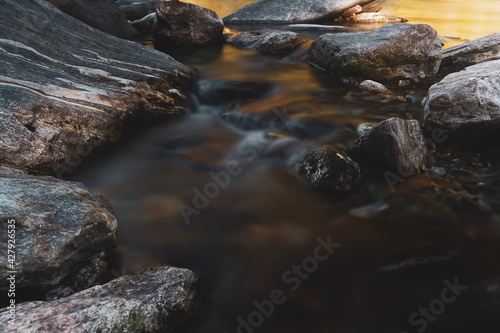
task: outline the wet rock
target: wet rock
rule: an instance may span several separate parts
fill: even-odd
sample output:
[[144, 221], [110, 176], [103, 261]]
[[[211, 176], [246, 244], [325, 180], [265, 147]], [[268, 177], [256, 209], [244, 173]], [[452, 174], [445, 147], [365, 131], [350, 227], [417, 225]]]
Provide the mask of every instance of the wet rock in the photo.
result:
[[359, 166], [349, 157], [339, 152], [331, 146], [326, 146], [309, 154], [301, 164], [299, 168], [299, 174], [305, 177], [306, 180], [315, 187], [327, 189], [339, 193], [351, 192], [358, 188], [362, 182], [362, 178]]
[[95, 28], [115, 36], [123, 38], [128, 38], [138, 33], [130, 24], [116, 3], [112, 0], [48, 0], [52, 3], [56, 5], [59, 9], [73, 17]]
[[156, 12], [156, 7], [166, 0], [117, 0], [115, 1], [128, 20], [138, 20], [145, 17], [150, 14]]
[[276, 30], [269, 30], [265, 30], [255, 31], [242, 33], [231, 38], [226, 41], [230, 44], [240, 48], [251, 49], [261, 53], [274, 55], [287, 54], [299, 47], [299, 46], [306, 41], [298, 34], [290, 31]]
[[452, 47], [444, 50], [440, 71], [440, 74], [447, 75], [447, 74], [460, 71], [467, 67], [488, 61], [500, 59], [500, 33], [496, 33], [491, 35], [480, 38], [473, 41]]
[[[198, 277], [191, 271], [184, 269], [168, 267], [156, 267], [147, 269], [135, 274], [121, 277], [106, 284], [94, 287], [64, 298], [47, 302], [34, 302], [22, 303], [16, 306], [16, 325], [10, 325], [10, 332], [70, 332], [74, 333], [85, 332], [169, 332], [196, 314], [200, 310], [203, 299]], [[4, 328], [8, 326], [8, 313], [5, 307], [0, 314], [0, 322]]]
[[377, 23], [403, 23], [409, 21], [406, 19], [392, 16], [381, 13], [362, 13], [360, 14], [354, 15], [346, 18], [345, 21], [352, 23], [362, 23], [366, 24]]
[[485, 138], [492, 139], [498, 136], [497, 132], [500, 128], [500, 60], [494, 60], [469, 67], [462, 71], [448, 75], [440, 82], [430, 87], [425, 104], [425, 127], [430, 130], [437, 129], [444, 131], [449, 138], [462, 142], [467, 142], [472, 139]]
[[416, 24], [390, 24], [373, 31], [360, 33], [353, 35], [349, 33], [327, 34], [321, 36], [310, 46], [309, 58], [310, 62], [330, 72], [344, 76], [355, 76], [382, 82], [396, 83], [400, 80], [409, 80], [413, 82], [428, 82], [432, 80], [437, 72], [441, 61], [442, 47], [435, 30], [428, 25]]
[[363, 10], [363, 8], [359, 5], [357, 5], [345, 11], [342, 15], [342, 17], [347, 18], [362, 12]]
[[373, 93], [384, 93], [388, 91], [388, 90], [383, 84], [370, 80], [365, 80], [358, 86], [362, 89]]
[[185, 47], [196, 47], [220, 44], [223, 42], [223, 35], [224, 24], [214, 11], [193, 4], [180, 2], [177, 0], [163, 2], [159, 5], [156, 11], [157, 19], [153, 27], [155, 42], [166, 46]]
[[154, 24], [156, 19], [156, 13], [152, 12], [154, 13], [149, 14], [141, 19], [136, 20], [131, 23], [134, 28], [143, 33], [152, 33]]
[[338, 18], [344, 11], [357, 5], [361, 5], [364, 11], [377, 11], [381, 9], [384, 1], [362, 0], [328, 0], [324, 1], [310, 0], [263, 0], [248, 5], [240, 9], [234, 13], [224, 18], [224, 22], [228, 24], [268, 22], [269, 23], [301, 23], [316, 22], [324, 20]]
[[416, 174], [425, 169], [428, 161], [428, 149], [421, 125], [417, 120], [405, 120], [398, 118], [391, 118], [382, 122], [360, 137], [355, 141], [352, 148], [351, 155], [358, 163], [375, 166], [396, 172], [402, 177], [406, 177]]
[[51, 173], [60, 176], [74, 167], [97, 146], [118, 139], [124, 121], [132, 118], [163, 117], [185, 114], [185, 109], [178, 107], [183, 101], [176, 92], [184, 90], [193, 75], [191, 69], [175, 61], [172, 57], [134, 42], [121, 40], [95, 29], [70, 17], [43, 0], [2, 0], [2, 9], [0, 13], [0, 29], [2, 33], [0, 45], [0, 159], [3, 164], [40, 173]]
[[[92, 258], [99, 255], [101, 251], [109, 251], [115, 247], [117, 221], [111, 213], [112, 209], [108, 201], [98, 194], [89, 190], [79, 183], [62, 181], [51, 177], [40, 177], [30, 176], [10, 168], [0, 167], [0, 210], [2, 227], [7, 230], [7, 220], [15, 220], [16, 232], [16, 265], [17, 274], [16, 285], [18, 289], [28, 289], [47, 290], [58, 285], [72, 273], [87, 265]], [[1, 263], [0, 278], [5, 281], [7, 274], [7, 233], [1, 233], [0, 256]], [[0, 291], [5, 292], [7, 284], [1, 284]]]
[[254, 82], [234, 81], [216, 80], [218, 81], [204, 80], [200, 80], [198, 83], [198, 91], [197, 93], [202, 103], [212, 105], [218, 105], [229, 104], [235, 102], [243, 102], [249, 100], [256, 99], [268, 93], [273, 89], [272, 85], [266, 82]]

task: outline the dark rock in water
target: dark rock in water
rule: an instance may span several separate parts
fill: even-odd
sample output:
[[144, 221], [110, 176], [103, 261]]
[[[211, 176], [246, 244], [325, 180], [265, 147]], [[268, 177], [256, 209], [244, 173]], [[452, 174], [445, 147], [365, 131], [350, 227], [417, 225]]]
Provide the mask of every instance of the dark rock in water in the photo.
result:
[[128, 20], [138, 20], [152, 13], [156, 13], [156, 7], [166, 0], [116, 0], [116, 2]]
[[176, 1], [167, 1], [161, 3], [156, 10], [157, 20], [153, 27], [155, 43], [160, 43], [166, 46], [179, 47], [196, 47], [220, 44], [223, 42], [223, 35], [224, 24], [214, 11], [193, 4]]
[[264, 22], [271, 23], [306, 23], [338, 18], [344, 11], [357, 5], [361, 5], [364, 12], [381, 10], [384, 0], [325, 0], [321, 1], [313, 0], [263, 0], [258, 2], [250, 4], [240, 9], [234, 13], [224, 18], [225, 24], [252, 23]]
[[437, 129], [444, 131], [447, 137], [464, 143], [472, 139], [486, 138], [492, 140], [497, 140], [500, 127], [500, 60], [494, 60], [469, 67], [462, 71], [448, 75], [440, 82], [430, 87], [425, 104], [425, 127], [430, 130]]
[[361, 14], [350, 16], [345, 19], [346, 22], [355, 23], [369, 24], [376, 23], [403, 23], [409, 21], [406, 19], [392, 16], [381, 13], [361, 13]]
[[500, 33], [496, 33], [491, 35], [480, 38], [476, 40], [452, 47], [444, 50], [440, 71], [440, 74], [445, 75], [454, 72], [460, 71], [467, 67], [488, 61], [500, 59]]
[[241, 33], [227, 40], [228, 43], [240, 48], [251, 49], [261, 53], [275, 55], [290, 53], [306, 41], [298, 34], [290, 31], [276, 30], [269, 30], [264, 30]]
[[198, 95], [202, 103], [213, 105], [229, 104], [235, 102], [240, 102], [248, 100], [256, 99], [272, 91], [272, 85], [266, 82], [253, 82], [231, 81], [217, 80], [219, 81], [201, 80], [198, 83]]
[[358, 163], [380, 167], [396, 172], [402, 177], [407, 177], [418, 173], [426, 168], [429, 153], [426, 142], [420, 122], [416, 120], [405, 120], [398, 118], [390, 118], [382, 122], [360, 137], [355, 141], [352, 148], [351, 155]]
[[95, 28], [121, 38], [128, 38], [138, 33], [130, 24], [127, 19], [118, 6], [113, 0], [48, 0], [64, 12], [77, 19]]
[[43, 0], [1, 0], [0, 5], [0, 29], [2, 33], [0, 44], [0, 160], [3, 164], [35, 172], [52, 173], [60, 176], [74, 167], [97, 146], [118, 139], [124, 119], [183, 115], [186, 111], [178, 106], [182, 101], [178, 92], [188, 86], [192, 75], [191, 69], [175, 61], [172, 57], [134, 42], [119, 39], [95, 29], [69, 16]]
[[156, 12], [155, 14], [154, 12], [149, 14], [141, 19], [136, 20], [131, 23], [134, 28], [143, 33], [152, 33], [154, 24], [156, 19]]
[[73, 333], [94, 332], [127, 332], [146, 333], [169, 332], [198, 313], [202, 305], [203, 299], [203, 293], [197, 276], [192, 272], [186, 269], [167, 267], [153, 267], [128, 276], [124, 276], [103, 285], [97, 286], [64, 298], [47, 302], [32, 302], [16, 304], [16, 325], [8, 325], [9, 318], [7, 308], [0, 310], [0, 322], [3, 327], [10, 327], [9, 332], [69, 332]]
[[[0, 167], [0, 206], [2, 227], [6, 230], [8, 221], [15, 220], [16, 230], [16, 262], [15, 271], [17, 271], [16, 286], [19, 290], [28, 289], [47, 290], [58, 285], [72, 273], [88, 265], [90, 260], [102, 251], [108, 251], [114, 248], [116, 243], [116, 220], [112, 214], [112, 209], [108, 201], [98, 194], [89, 190], [79, 183], [68, 182], [49, 177], [40, 177], [30, 176], [10, 168]], [[5, 281], [7, 275], [7, 233], [1, 234], [0, 257], [2, 264], [0, 279]], [[1, 284], [0, 291], [7, 291], [7, 284]]]
[[397, 84], [398, 80], [409, 80], [413, 82], [431, 82], [438, 70], [441, 61], [442, 47], [435, 30], [428, 25], [414, 24], [390, 24], [373, 31], [354, 34], [346, 33], [326, 34], [319, 37], [310, 47], [309, 60], [312, 64], [336, 74], [344, 76], [355, 76], [380, 82], [388, 82]]
[[330, 190], [339, 193], [353, 192], [362, 182], [362, 178], [359, 166], [349, 157], [340, 153], [331, 146], [326, 146], [309, 154], [299, 167], [299, 174], [305, 177], [309, 183], [316, 187]]

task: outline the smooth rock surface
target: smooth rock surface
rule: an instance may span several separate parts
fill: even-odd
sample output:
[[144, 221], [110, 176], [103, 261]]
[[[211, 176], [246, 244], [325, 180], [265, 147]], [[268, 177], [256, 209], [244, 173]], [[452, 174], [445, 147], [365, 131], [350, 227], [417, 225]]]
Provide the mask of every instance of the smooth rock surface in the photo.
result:
[[262, 22], [273, 23], [309, 23], [322, 21], [339, 17], [345, 11], [357, 5], [361, 5], [364, 11], [377, 11], [381, 9], [385, 0], [325, 0], [321, 1], [313, 0], [263, 0], [258, 2], [250, 4], [240, 9], [234, 13], [224, 18], [225, 24], [252, 23]]
[[153, 27], [155, 42], [170, 47], [199, 47], [213, 45], [222, 44], [223, 40], [224, 23], [214, 11], [193, 4], [180, 2], [176, 0], [163, 2], [159, 5], [156, 11], [157, 19]]
[[148, 33], [148, 34], [153, 32], [153, 27], [156, 20], [156, 13], [154, 12], [149, 14], [141, 19], [136, 20], [132, 22], [131, 23], [134, 28], [143, 33]]
[[0, 322], [3, 327], [9, 327], [9, 332], [69, 332], [73, 333], [94, 332], [129, 332], [146, 333], [169, 332], [196, 314], [200, 310], [203, 299], [198, 277], [192, 272], [186, 269], [167, 267], [153, 267], [128, 276], [124, 276], [103, 285], [97, 286], [64, 298], [47, 302], [31, 302], [19, 304], [16, 308], [16, 324], [8, 326], [8, 316], [5, 308], [0, 311]]
[[361, 164], [375, 166], [395, 172], [402, 177], [406, 177], [419, 173], [426, 168], [429, 153], [427, 145], [420, 122], [416, 120], [405, 120], [395, 117], [383, 121], [355, 141], [350, 154], [353, 159]]
[[488, 61], [500, 59], [500, 32], [459, 45], [445, 49], [443, 55], [440, 71], [440, 74], [447, 75], [447, 74], [460, 71], [470, 66]]
[[156, 7], [166, 0], [117, 0], [115, 1], [128, 20], [137, 20], [142, 18], [152, 13], [156, 13]]
[[384, 93], [388, 91], [387, 87], [386, 87], [382, 84], [375, 81], [370, 80], [366, 80], [362, 82], [361, 82], [359, 86], [362, 90], [365, 90], [374, 93]]
[[[115, 247], [117, 223], [109, 202], [100, 195], [85, 188], [82, 184], [63, 181], [50, 177], [38, 177], [25, 174], [10, 168], [0, 167], [0, 224], [6, 231], [8, 220], [14, 219], [16, 228], [16, 286], [17, 290], [26, 289], [46, 290], [56, 286], [72, 273], [85, 266], [100, 256], [100, 251], [109, 251]], [[7, 273], [7, 233], [0, 233], [0, 279], [6, 281]], [[8, 284], [2, 283], [0, 287], [1, 293], [6, 290]]]
[[348, 33], [326, 34], [319, 37], [310, 47], [309, 60], [312, 64], [338, 75], [359, 77], [380, 82], [396, 83], [400, 80], [409, 80], [416, 83], [432, 81], [439, 68], [442, 52], [442, 46], [435, 30], [428, 25], [416, 24], [390, 24], [373, 31], [354, 34]]
[[342, 193], [351, 192], [361, 185], [362, 179], [360, 169], [357, 163], [347, 156], [338, 152], [334, 147], [326, 146], [309, 154], [301, 164], [299, 168], [299, 174], [305, 177], [307, 181], [315, 187], [331, 190], [337, 193]]
[[275, 55], [290, 53], [306, 41], [298, 34], [290, 31], [274, 30], [267, 30], [262, 30], [242, 33], [227, 40], [228, 43], [240, 48], [251, 49], [261, 53]]
[[73, 17], [95, 28], [115, 36], [122, 38], [128, 38], [138, 33], [130, 24], [127, 19], [118, 6], [113, 0], [48, 0], [61, 10]]
[[425, 104], [425, 127], [430, 130], [437, 129], [445, 131], [447, 136], [455, 140], [466, 142], [471, 139], [485, 138], [489, 140], [497, 140], [500, 127], [500, 60], [495, 60], [468, 67], [462, 71], [448, 75], [440, 82], [430, 87]]
[[175, 61], [172, 57], [134, 42], [122, 40], [95, 29], [65, 14], [44, 0], [1, 0], [0, 5], [0, 84], [0, 163], [35, 172], [51, 173], [59, 176], [74, 167], [97, 146], [118, 139], [124, 119], [143, 118], [184, 114], [185, 110], [177, 106], [182, 102], [178, 92], [188, 85], [192, 75], [191, 69]]

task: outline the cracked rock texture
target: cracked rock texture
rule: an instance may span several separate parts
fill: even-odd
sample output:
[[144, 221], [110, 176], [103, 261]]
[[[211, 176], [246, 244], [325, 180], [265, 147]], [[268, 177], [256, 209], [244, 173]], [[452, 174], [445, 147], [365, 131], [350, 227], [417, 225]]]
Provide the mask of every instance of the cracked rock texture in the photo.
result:
[[[159, 266], [146, 269], [138, 273], [121, 277], [103, 285], [97, 286], [61, 299], [45, 302], [33, 302], [23, 303], [16, 306], [16, 326], [9, 325], [9, 332], [69, 332], [73, 333], [94, 332], [107, 332], [152, 333], [169, 332], [196, 314], [200, 310], [203, 299], [198, 277], [192, 272], [186, 269]], [[5, 307], [0, 314], [0, 324], [4, 327], [8, 327], [8, 313]]]
[[275, 55], [286, 54], [292, 52], [306, 41], [297, 33], [289, 31], [275, 30], [266, 29], [262, 30], [242, 33], [233, 37], [228, 40], [228, 43], [240, 48], [251, 49], [261, 53]]

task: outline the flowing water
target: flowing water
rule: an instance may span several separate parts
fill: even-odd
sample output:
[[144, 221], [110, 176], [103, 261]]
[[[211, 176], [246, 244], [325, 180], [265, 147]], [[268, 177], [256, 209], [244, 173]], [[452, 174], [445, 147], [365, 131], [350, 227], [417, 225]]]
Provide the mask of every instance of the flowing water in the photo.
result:
[[[426, 326], [427, 332], [498, 332], [500, 327], [500, 177], [494, 159], [465, 153], [439, 162], [456, 172], [443, 176], [443, 169], [435, 168], [434, 174], [401, 182], [394, 191], [381, 174], [369, 170], [367, 186], [352, 195], [337, 196], [312, 188], [297, 175], [296, 166], [308, 151], [324, 143], [346, 148], [357, 138], [356, 128], [360, 123], [377, 122], [392, 116], [422, 120], [423, 112], [420, 102], [426, 91], [413, 91], [404, 104], [393, 95], [384, 96], [382, 100], [358, 95], [355, 89], [338, 83], [335, 78], [301, 62], [307, 46], [286, 58], [263, 56], [250, 51], [225, 46], [221, 49], [212, 49], [174, 55], [177, 59], [197, 69], [199, 74], [186, 103], [193, 112], [187, 116], [129, 130], [120, 143], [96, 152], [70, 176], [106, 196], [112, 203], [119, 223], [118, 236], [119, 245], [114, 256], [115, 274], [127, 273], [156, 263], [188, 268], [199, 274], [209, 290], [205, 312], [179, 332], [319, 332], [414, 332]], [[391, 2], [387, 9], [416, 23], [428, 23], [437, 29], [440, 35], [472, 39], [499, 31], [500, 1], [408, 1]], [[413, 317], [419, 323], [409, 323], [409, 316], [441, 297], [447, 279], [453, 284], [454, 279], [468, 288], [442, 309], [434, 302], [435, 315]], [[193, 2], [213, 9], [223, 16], [252, 1], [200, 1]], [[331, 254], [324, 250], [315, 253], [318, 244], [329, 240], [337, 244]], [[280, 304], [269, 306], [269, 298], [278, 298]], [[311, 260], [315, 254], [325, 261]], [[304, 266], [299, 272], [293, 265]], [[453, 175], [461, 185], [450, 180]]]

